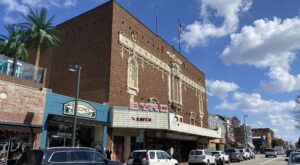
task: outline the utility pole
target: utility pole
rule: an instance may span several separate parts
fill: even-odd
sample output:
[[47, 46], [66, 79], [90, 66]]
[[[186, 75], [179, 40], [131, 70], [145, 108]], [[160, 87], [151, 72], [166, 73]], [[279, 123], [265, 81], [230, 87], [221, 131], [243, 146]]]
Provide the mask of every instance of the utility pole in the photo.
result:
[[244, 133], [245, 139], [244, 137], [245, 144], [244, 142], [244, 146], [247, 150], [247, 132], [246, 121], [246, 117], [248, 117], [248, 115], [244, 115]]

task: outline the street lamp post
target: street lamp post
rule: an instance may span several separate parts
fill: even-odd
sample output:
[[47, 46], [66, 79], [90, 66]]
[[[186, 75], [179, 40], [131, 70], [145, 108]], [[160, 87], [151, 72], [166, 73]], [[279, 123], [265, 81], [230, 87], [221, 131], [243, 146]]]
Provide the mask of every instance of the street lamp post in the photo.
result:
[[76, 92], [75, 105], [74, 110], [73, 123], [72, 140], [72, 146], [75, 147], [76, 130], [77, 122], [77, 110], [79, 94], [80, 88], [79, 89], [80, 85], [80, 78], [81, 66], [77, 65], [70, 65], [69, 69], [68, 70], [73, 72], [77, 72], [77, 87]]
[[247, 148], [247, 134], [246, 121], [246, 117], [248, 117], [248, 115], [244, 115], [244, 133], [245, 139], [244, 137], [245, 141], [244, 139], [245, 143], [244, 143], [246, 150]]

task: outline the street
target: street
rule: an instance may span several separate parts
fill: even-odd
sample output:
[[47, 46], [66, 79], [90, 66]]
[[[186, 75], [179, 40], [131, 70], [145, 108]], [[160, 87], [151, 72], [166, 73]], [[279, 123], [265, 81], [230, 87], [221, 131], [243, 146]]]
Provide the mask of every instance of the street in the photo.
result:
[[[284, 160], [288, 157], [282, 156], [278, 156], [277, 158], [271, 157], [267, 158], [266, 159], [264, 155], [256, 155], [256, 158], [254, 159], [249, 160], [241, 162], [232, 162], [229, 164], [240, 165], [285, 165], [288, 163]], [[180, 163], [180, 165], [188, 165], [188, 163]]]

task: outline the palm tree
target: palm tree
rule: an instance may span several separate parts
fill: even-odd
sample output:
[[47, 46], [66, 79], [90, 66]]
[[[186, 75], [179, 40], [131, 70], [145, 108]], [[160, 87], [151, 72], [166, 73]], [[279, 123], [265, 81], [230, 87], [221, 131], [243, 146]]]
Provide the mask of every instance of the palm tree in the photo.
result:
[[0, 53], [14, 58], [13, 67], [13, 71], [10, 75], [15, 76], [15, 74], [17, 66], [17, 60], [20, 59], [25, 61], [28, 57], [28, 53], [26, 47], [23, 34], [24, 34], [21, 28], [17, 25], [7, 25], [6, 28], [8, 34], [7, 36], [3, 35], [0, 35]]
[[50, 46], [56, 46], [60, 43], [60, 39], [58, 38], [58, 34], [54, 27], [52, 23], [54, 16], [47, 20], [47, 12], [45, 8], [42, 8], [39, 13], [36, 9], [36, 11], [30, 10], [30, 13], [24, 18], [28, 21], [20, 25], [24, 26], [23, 27], [27, 38], [27, 43], [29, 44], [30, 48], [34, 50], [35, 56], [34, 80], [37, 80], [40, 57], [41, 52], [45, 50]]

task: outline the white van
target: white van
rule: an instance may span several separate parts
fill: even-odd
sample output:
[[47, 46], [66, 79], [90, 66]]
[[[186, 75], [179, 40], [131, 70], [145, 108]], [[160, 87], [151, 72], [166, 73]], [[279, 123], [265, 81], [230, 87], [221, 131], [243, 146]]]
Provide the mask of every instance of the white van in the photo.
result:
[[178, 161], [172, 158], [167, 152], [160, 150], [134, 150], [130, 155], [127, 161], [127, 165], [178, 165]]

